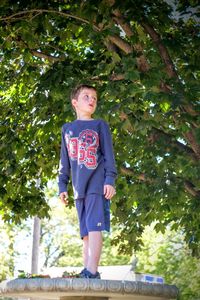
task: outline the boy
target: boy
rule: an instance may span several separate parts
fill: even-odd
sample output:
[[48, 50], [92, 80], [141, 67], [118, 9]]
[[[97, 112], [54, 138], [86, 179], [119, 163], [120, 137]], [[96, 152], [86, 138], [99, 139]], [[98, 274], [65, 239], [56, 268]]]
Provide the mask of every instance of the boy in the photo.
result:
[[79, 220], [81, 238], [83, 239], [83, 255], [84, 269], [80, 272], [80, 277], [85, 278], [101, 278], [98, 270], [98, 266], [101, 254], [102, 246], [102, 231], [105, 230], [109, 231], [110, 227], [110, 199], [114, 196], [115, 192], [114, 184], [117, 173], [115, 166], [115, 161], [113, 153], [112, 141], [110, 131], [107, 123], [100, 119], [94, 120], [92, 116], [96, 109], [97, 103], [97, 93], [94, 87], [87, 85], [79, 85], [72, 91], [71, 98], [71, 102], [78, 118], [73, 122], [64, 124], [62, 128], [62, 138], [60, 159], [59, 182], [58, 180], [60, 199], [66, 205], [68, 201], [67, 185], [70, 177], [70, 171], [72, 176], [72, 182], [75, 202]]

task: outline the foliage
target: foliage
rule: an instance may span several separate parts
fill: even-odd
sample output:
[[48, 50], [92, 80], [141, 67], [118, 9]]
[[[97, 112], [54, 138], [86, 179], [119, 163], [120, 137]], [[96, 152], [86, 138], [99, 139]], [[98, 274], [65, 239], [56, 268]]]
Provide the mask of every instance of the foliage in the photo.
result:
[[114, 243], [120, 244], [121, 251], [132, 253], [132, 247], [138, 250], [142, 244], [141, 236], [145, 226], [155, 221], [155, 230], [164, 232], [167, 225], [173, 223], [173, 229], [182, 231], [193, 255], [199, 256], [200, 227], [199, 222], [200, 205], [199, 166], [200, 151], [199, 108], [199, 43], [199, 16], [196, 1], [177, 1], [175, 8], [161, 0], [153, 1], [122, 1], [115, 0], [81, 1], [41, 1], [35, 0], [30, 2], [5, 0], [0, 3], [0, 27], [1, 51], [0, 79], [1, 139], [0, 211], [4, 220], [18, 222], [22, 219], [36, 214], [40, 217], [46, 215], [49, 208], [45, 198], [45, 189], [48, 179], [56, 177], [60, 150], [60, 132], [62, 124], [74, 118], [69, 99], [71, 88], [77, 83], [82, 82], [94, 84], [99, 92], [99, 103], [96, 117], [104, 117], [110, 124], [112, 131], [117, 165], [119, 172], [117, 183], [117, 194], [112, 204], [115, 225], [119, 227], [119, 235], [115, 237]]
[[51, 277], [47, 274], [48, 275], [38, 274], [34, 274], [26, 273], [26, 272], [22, 270], [18, 270], [19, 273], [18, 278], [25, 279], [40, 278], [49, 278]]
[[17, 254], [14, 250], [14, 241], [16, 236], [16, 232], [14, 226], [9, 224], [4, 224], [4, 223], [0, 217], [0, 281], [4, 280], [9, 277], [13, 277], [14, 267], [14, 260], [17, 255]]
[[62, 275], [63, 278], [81, 278], [81, 277], [80, 273], [78, 273], [75, 271], [70, 272], [64, 271]]
[[142, 247], [141, 251], [137, 253], [138, 263], [137, 267], [137, 271], [149, 273], [154, 274], [158, 274], [163, 276], [166, 284], [175, 284], [179, 288], [180, 292], [178, 300], [190, 300], [199, 299], [200, 295], [200, 289], [199, 291], [200, 281], [200, 260], [196, 258], [191, 256], [191, 252], [183, 240], [182, 233], [178, 233], [170, 230], [170, 227], [166, 230], [165, 234], [160, 233], [156, 233], [152, 226], [146, 228], [144, 233], [142, 237], [145, 245]]

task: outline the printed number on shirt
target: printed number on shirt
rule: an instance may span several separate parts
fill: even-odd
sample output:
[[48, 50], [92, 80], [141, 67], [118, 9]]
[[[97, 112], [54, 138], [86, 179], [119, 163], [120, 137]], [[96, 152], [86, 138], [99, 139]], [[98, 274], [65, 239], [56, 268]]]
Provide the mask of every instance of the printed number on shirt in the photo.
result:
[[97, 132], [96, 132], [92, 130], [86, 129], [79, 134], [79, 137], [72, 137], [68, 134], [65, 135], [65, 137], [67, 145], [69, 155], [72, 160], [77, 160], [79, 165], [83, 164], [89, 169], [95, 169], [97, 165], [97, 149], [99, 145], [99, 138]]

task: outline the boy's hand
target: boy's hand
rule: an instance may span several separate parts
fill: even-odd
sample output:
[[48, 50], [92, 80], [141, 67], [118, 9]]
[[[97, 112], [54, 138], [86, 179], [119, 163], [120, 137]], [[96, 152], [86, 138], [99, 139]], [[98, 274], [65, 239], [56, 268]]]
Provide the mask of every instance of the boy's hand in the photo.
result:
[[116, 193], [115, 188], [111, 185], [104, 185], [104, 195], [106, 199], [111, 199]]
[[60, 196], [61, 202], [65, 205], [69, 204], [68, 203], [68, 193], [66, 192], [62, 192], [61, 194], [60, 192]]

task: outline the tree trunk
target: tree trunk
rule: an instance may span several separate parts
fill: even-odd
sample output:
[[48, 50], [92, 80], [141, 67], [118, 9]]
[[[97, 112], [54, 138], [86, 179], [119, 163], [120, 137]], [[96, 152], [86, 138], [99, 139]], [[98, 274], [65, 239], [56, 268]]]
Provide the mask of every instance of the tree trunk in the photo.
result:
[[33, 234], [32, 254], [31, 272], [33, 274], [38, 274], [38, 269], [39, 257], [39, 253], [40, 235], [40, 228], [41, 222], [39, 218], [38, 217], [34, 217]]

